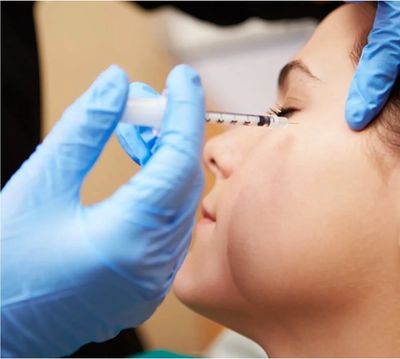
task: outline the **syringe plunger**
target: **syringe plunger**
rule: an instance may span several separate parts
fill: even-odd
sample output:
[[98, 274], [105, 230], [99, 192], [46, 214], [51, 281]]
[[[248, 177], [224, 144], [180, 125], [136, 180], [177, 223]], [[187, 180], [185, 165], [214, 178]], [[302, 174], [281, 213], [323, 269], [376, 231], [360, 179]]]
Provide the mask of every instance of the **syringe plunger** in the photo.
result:
[[146, 98], [132, 98], [128, 99], [124, 113], [122, 117], [121, 122], [143, 126], [153, 127], [159, 129], [161, 125], [162, 118], [166, 108], [167, 100], [165, 96], [158, 96], [160, 97]]

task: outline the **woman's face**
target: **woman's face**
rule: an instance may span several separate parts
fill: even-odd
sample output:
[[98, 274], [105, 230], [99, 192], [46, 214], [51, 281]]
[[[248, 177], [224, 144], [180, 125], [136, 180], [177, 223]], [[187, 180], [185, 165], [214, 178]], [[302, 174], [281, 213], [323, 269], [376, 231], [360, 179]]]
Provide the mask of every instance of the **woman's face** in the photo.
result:
[[368, 131], [354, 132], [349, 129], [344, 118], [345, 101], [354, 70], [350, 54], [361, 31], [371, 27], [374, 13], [362, 4], [344, 5], [328, 17], [318, 28], [311, 39], [282, 72], [277, 102], [282, 106], [296, 109], [286, 115], [294, 124], [285, 129], [276, 130], [242, 127], [233, 129], [207, 142], [204, 152], [204, 160], [216, 177], [215, 187], [204, 199], [204, 208], [214, 220], [202, 220], [197, 226], [194, 244], [175, 281], [175, 292], [184, 303], [203, 314], [256, 338], [256, 327], [261, 327], [265, 316], [266, 322], [311, 311], [323, 315], [335, 312], [358, 302], [379, 285], [378, 277], [391, 266], [398, 265], [395, 247], [398, 236], [390, 177], [384, 176], [377, 166], [374, 138]]

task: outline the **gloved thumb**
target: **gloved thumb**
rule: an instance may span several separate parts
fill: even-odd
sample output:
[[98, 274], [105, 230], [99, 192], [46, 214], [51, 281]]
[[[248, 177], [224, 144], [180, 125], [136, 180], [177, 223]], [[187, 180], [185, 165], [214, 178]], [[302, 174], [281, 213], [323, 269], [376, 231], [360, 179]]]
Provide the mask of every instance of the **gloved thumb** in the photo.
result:
[[[129, 85], [127, 74], [116, 65], [112, 65], [97, 78], [88, 90], [69, 107], [65, 111], [59, 121], [28, 161], [23, 166], [11, 181], [16, 182], [29, 182], [30, 189], [36, 185], [40, 186], [42, 192], [52, 197], [64, 191], [71, 191], [78, 192], [85, 175], [93, 165], [116, 126], [124, 110], [127, 98]], [[14, 183], [14, 187], [19, 185]]]

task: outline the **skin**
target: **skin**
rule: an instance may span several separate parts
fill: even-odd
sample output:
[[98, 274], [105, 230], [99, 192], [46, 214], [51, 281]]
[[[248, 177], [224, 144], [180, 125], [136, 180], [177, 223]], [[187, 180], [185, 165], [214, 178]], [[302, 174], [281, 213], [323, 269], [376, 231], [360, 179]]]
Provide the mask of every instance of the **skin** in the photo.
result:
[[367, 5], [349, 4], [341, 7], [324, 20], [309, 41], [294, 58], [303, 62], [318, 80], [297, 69], [292, 70], [280, 88], [277, 103], [298, 109], [286, 117], [297, 123], [284, 130], [268, 130], [260, 128], [235, 128], [209, 141], [204, 149], [204, 161], [216, 178], [214, 187], [202, 204], [215, 220], [204, 219], [197, 225], [194, 245], [177, 276], [173, 289], [181, 301], [196, 311], [255, 340], [272, 356], [400, 356], [400, 156], [389, 152], [374, 133], [373, 127], [360, 133], [349, 130], [344, 117], [345, 102], [354, 70], [349, 54], [360, 31], [368, 31], [372, 25], [375, 11]]

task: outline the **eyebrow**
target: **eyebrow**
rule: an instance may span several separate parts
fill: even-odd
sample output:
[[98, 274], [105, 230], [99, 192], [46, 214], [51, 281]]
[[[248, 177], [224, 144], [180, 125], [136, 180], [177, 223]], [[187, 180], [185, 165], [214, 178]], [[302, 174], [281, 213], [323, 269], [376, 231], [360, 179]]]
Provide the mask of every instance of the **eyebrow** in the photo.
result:
[[289, 75], [291, 72], [296, 70], [301, 72], [310, 78], [314, 80], [320, 81], [320, 80], [317, 76], [313, 75], [309, 68], [300, 60], [295, 60], [286, 64], [281, 70], [278, 78], [278, 82], [279, 88], [283, 88], [286, 83], [287, 85]]

